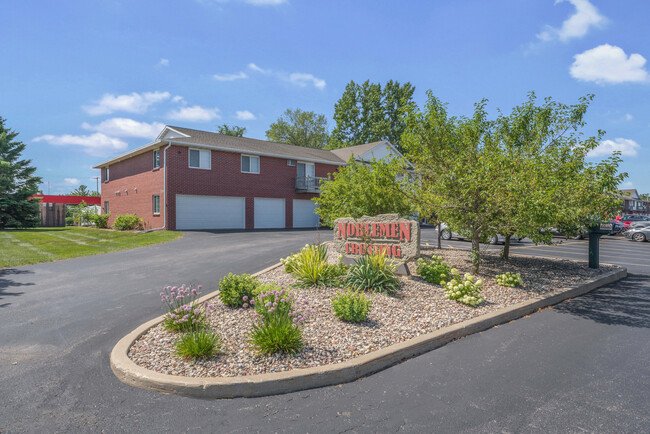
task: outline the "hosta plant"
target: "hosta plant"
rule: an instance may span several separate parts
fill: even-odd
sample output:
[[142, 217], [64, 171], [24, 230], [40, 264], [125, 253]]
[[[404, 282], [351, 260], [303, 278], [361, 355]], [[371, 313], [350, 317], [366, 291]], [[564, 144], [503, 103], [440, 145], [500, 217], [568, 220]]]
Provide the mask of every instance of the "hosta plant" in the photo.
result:
[[460, 273], [455, 269], [451, 269], [451, 274], [452, 278], [447, 282], [441, 282], [445, 289], [445, 294], [446, 298], [450, 299], [469, 306], [475, 307], [482, 303], [484, 299], [480, 294], [483, 281], [468, 273], [467, 273], [461, 278]]
[[220, 292], [220, 298], [225, 305], [232, 307], [242, 307], [246, 301], [245, 298], [248, 300], [252, 299], [257, 293], [257, 289], [260, 284], [258, 279], [248, 274], [236, 275], [229, 273], [228, 275], [223, 277], [219, 282]]
[[441, 256], [434, 256], [429, 260], [422, 258], [418, 259], [416, 271], [424, 280], [430, 283], [439, 284], [444, 281], [448, 281], [451, 277], [451, 267], [445, 262]]
[[194, 330], [184, 334], [176, 341], [175, 346], [176, 354], [182, 357], [195, 359], [202, 358], [208, 358], [213, 356], [219, 352], [221, 348], [221, 340], [214, 332], [204, 329]]
[[333, 311], [336, 317], [344, 321], [356, 323], [366, 321], [372, 305], [371, 299], [367, 296], [357, 291], [348, 290], [345, 292], [338, 291], [331, 301]]
[[400, 282], [395, 273], [397, 268], [397, 264], [387, 258], [385, 254], [375, 254], [362, 256], [356, 259], [354, 264], [350, 267], [346, 279], [346, 283], [348, 287], [354, 290], [366, 290], [378, 292], [394, 292], [399, 288]]
[[496, 276], [496, 280], [498, 284], [502, 286], [513, 287], [517, 287], [523, 285], [523, 280], [521, 277], [520, 273], [505, 272], [507, 273], [501, 274]]
[[176, 331], [185, 331], [201, 329], [207, 324], [207, 316], [213, 308], [206, 302], [201, 305], [198, 301], [200, 294], [201, 286], [195, 287], [191, 285], [182, 285], [180, 286], [166, 286], [160, 294], [162, 302], [167, 312], [163, 324], [166, 329]]

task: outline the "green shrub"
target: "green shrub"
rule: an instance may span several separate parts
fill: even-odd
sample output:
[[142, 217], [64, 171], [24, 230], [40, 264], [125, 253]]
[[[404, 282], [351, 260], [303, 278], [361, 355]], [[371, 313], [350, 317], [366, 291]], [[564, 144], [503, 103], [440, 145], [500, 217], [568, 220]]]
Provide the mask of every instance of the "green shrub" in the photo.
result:
[[317, 245], [306, 245], [301, 251], [286, 258], [282, 259], [286, 272], [290, 273], [296, 277], [298, 286], [302, 287], [325, 286], [336, 286], [340, 284], [340, 277], [346, 272], [346, 268], [343, 264], [334, 265], [327, 263], [327, 247], [321, 243]]
[[439, 284], [443, 281], [446, 281], [450, 279], [451, 268], [448, 264], [444, 262], [442, 256], [433, 256], [430, 260], [422, 259], [424, 258], [418, 259], [416, 271], [424, 280], [430, 283]]
[[392, 260], [389, 260], [383, 253], [363, 256], [355, 260], [355, 264], [350, 267], [346, 279], [347, 286], [355, 290], [367, 290], [381, 292], [393, 292], [399, 288], [400, 282], [395, 273], [397, 266]]
[[66, 226], [74, 226], [75, 222], [73, 217], [67, 217], [66, 216], [65, 221]]
[[176, 352], [181, 357], [194, 359], [211, 357], [218, 353], [221, 349], [221, 340], [214, 332], [204, 329], [200, 329], [185, 333], [175, 342]]
[[271, 316], [268, 321], [260, 321], [254, 325], [249, 337], [249, 342], [258, 353], [263, 354], [272, 354], [280, 352], [291, 354], [295, 354], [301, 350], [303, 346], [302, 332], [300, 326], [294, 323], [290, 317], [286, 315]]
[[520, 273], [505, 272], [507, 273], [501, 274], [496, 276], [496, 280], [498, 284], [502, 286], [513, 287], [517, 287], [523, 285], [523, 280], [521, 277]]
[[138, 218], [136, 214], [125, 214], [123, 215], [118, 215], [115, 219], [113, 224], [113, 228], [120, 231], [131, 230], [143, 230], [143, 219]]
[[110, 213], [108, 214], [96, 214], [92, 215], [91, 220], [95, 225], [98, 228], [108, 228], [108, 220], [110, 217]]
[[349, 290], [345, 292], [337, 292], [331, 301], [333, 311], [336, 317], [342, 320], [355, 323], [362, 322], [366, 320], [372, 304], [371, 299], [360, 292]]
[[244, 304], [247, 303], [257, 295], [257, 290], [260, 284], [258, 279], [248, 274], [236, 275], [230, 273], [219, 281], [220, 292], [220, 298], [225, 305], [232, 307], [243, 307]]
[[455, 269], [451, 269], [452, 278], [449, 282], [440, 282], [445, 288], [445, 294], [446, 298], [450, 299], [469, 306], [475, 307], [482, 303], [485, 299], [479, 294], [484, 281], [477, 279], [467, 272], [461, 279], [460, 273]]

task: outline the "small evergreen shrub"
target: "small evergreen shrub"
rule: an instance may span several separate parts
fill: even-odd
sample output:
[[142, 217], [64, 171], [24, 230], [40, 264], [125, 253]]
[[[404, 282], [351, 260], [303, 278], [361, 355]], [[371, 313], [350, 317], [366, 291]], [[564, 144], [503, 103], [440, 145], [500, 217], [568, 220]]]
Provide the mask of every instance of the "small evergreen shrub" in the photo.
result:
[[505, 272], [507, 273], [501, 274], [496, 276], [496, 280], [499, 285], [509, 287], [517, 287], [523, 285], [523, 280], [521, 277], [520, 273]]
[[362, 293], [356, 291], [348, 290], [345, 292], [338, 291], [331, 301], [333, 311], [336, 317], [344, 321], [358, 323], [367, 320], [368, 314], [371, 308], [372, 303], [371, 299]]
[[120, 231], [131, 230], [143, 230], [143, 220], [139, 218], [136, 214], [125, 214], [123, 215], [118, 215], [115, 219], [113, 224], [113, 228]]
[[381, 292], [393, 292], [399, 288], [400, 282], [395, 273], [397, 266], [393, 261], [388, 259], [384, 253], [362, 256], [355, 260], [355, 264], [350, 267], [346, 279], [347, 286], [355, 290], [367, 290]]
[[440, 282], [445, 288], [445, 294], [446, 298], [450, 299], [469, 306], [475, 307], [482, 303], [484, 299], [480, 294], [483, 281], [467, 273], [461, 278], [460, 273], [454, 267], [451, 271], [452, 278], [449, 282]]
[[204, 329], [194, 330], [183, 334], [175, 343], [176, 354], [182, 357], [195, 359], [211, 357], [221, 351], [221, 340], [214, 332]]
[[249, 274], [236, 275], [229, 273], [228, 275], [223, 277], [219, 282], [220, 292], [220, 298], [225, 305], [232, 307], [241, 307], [250, 300], [257, 294], [256, 291], [260, 284], [257, 278], [253, 277]]
[[108, 228], [108, 220], [110, 217], [110, 213], [108, 214], [96, 214], [92, 215], [91, 219], [97, 228]]
[[416, 271], [424, 280], [430, 283], [439, 284], [443, 281], [448, 281], [451, 277], [451, 268], [448, 264], [444, 262], [442, 256], [434, 256], [429, 260], [422, 258], [418, 259]]

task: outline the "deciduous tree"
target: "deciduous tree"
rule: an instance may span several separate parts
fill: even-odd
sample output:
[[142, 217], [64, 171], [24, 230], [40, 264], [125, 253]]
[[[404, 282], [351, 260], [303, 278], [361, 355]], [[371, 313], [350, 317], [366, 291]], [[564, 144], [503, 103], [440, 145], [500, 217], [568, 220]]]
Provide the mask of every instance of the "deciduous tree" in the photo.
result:
[[246, 131], [246, 127], [234, 126], [230, 126], [226, 124], [223, 124], [219, 126], [217, 131], [220, 135], [221, 134], [238, 137], [243, 137]]
[[278, 119], [277, 121], [271, 124], [266, 132], [267, 140], [318, 149], [322, 148], [327, 144], [328, 138], [327, 120], [324, 115], [309, 111], [287, 109]]

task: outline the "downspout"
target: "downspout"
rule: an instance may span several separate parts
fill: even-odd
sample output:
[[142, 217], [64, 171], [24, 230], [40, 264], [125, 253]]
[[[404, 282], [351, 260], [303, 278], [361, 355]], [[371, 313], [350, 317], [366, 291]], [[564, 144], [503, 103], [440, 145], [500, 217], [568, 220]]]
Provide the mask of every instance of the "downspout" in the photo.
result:
[[164, 172], [164, 177], [163, 194], [164, 200], [163, 223], [163, 227], [155, 228], [143, 231], [141, 231], [145, 233], [154, 231], [165, 230], [167, 223], [167, 192], [166, 188], [167, 180], [167, 159], [166, 152], [168, 148], [172, 146], [171, 142], [168, 142], [168, 145], [164, 148], [163, 152]]

